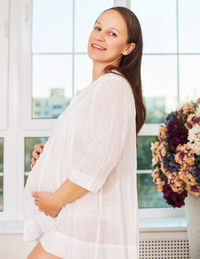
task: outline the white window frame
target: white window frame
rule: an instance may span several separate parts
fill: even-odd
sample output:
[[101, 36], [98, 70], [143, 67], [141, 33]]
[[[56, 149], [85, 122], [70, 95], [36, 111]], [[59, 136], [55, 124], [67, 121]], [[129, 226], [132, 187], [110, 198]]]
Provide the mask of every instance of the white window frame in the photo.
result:
[[19, 15], [18, 11], [19, 9], [18, 3], [14, 0], [9, 0], [5, 1], [1, 0], [6, 7], [9, 14], [9, 27], [7, 28], [9, 41], [8, 42], [8, 48], [9, 54], [7, 57], [8, 71], [7, 75], [8, 79], [5, 92], [7, 96], [7, 101], [6, 105], [7, 107], [5, 115], [6, 117], [7, 125], [4, 130], [0, 130], [0, 136], [4, 138], [4, 157], [3, 161], [4, 173], [3, 171], [4, 176], [3, 201], [3, 210], [0, 214], [0, 221], [13, 221], [17, 220], [17, 207], [18, 197], [17, 193], [20, 187], [18, 184], [18, 176], [19, 172], [18, 167], [18, 162], [20, 158], [18, 150], [18, 129], [17, 114], [18, 82], [18, 76], [17, 72], [18, 64], [18, 52], [17, 48], [18, 44], [18, 19]]
[[8, 188], [4, 188], [6, 186], [7, 182], [7, 178], [5, 175], [6, 168], [5, 170], [6, 163], [5, 159], [6, 147], [7, 131], [6, 133], [7, 128], [8, 108], [7, 110], [8, 100], [8, 67], [9, 61], [8, 63], [9, 37], [9, 1], [0, 0], [0, 49], [1, 53], [0, 68], [0, 137], [4, 139], [4, 147], [3, 168], [3, 209], [4, 209], [0, 214], [0, 220], [4, 218], [8, 218], [11, 213], [9, 210], [10, 205], [9, 196], [11, 196], [7, 193], [9, 192]]
[[1, 74], [0, 72], [0, 130], [6, 130], [7, 128], [7, 96], [8, 76], [8, 54], [9, 34], [9, 3], [8, 1], [0, 0], [0, 50], [1, 54], [0, 67]]

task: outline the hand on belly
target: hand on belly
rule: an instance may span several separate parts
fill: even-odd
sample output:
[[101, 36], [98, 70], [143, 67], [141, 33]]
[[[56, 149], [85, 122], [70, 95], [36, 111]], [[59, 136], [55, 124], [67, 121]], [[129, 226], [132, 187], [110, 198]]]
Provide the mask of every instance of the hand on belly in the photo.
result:
[[45, 215], [50, 216], [53, 218], [57, 217], [61, 209], [61, 208], [58, 203], [54, 198], [53, 200], [53, 194], [49, 192], [35, 192], [31, 195], [35, 198], [35, 204], [38, 208], [41, 211], [45, 213]]

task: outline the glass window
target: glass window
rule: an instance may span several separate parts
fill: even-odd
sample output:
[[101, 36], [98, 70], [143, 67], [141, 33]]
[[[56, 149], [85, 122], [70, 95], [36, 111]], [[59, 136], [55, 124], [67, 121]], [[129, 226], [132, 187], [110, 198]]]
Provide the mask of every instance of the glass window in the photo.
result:
[[73, 1], [71, 0], [39, 0], [32, 0], [33, 4], [32, 11], [33, 15], [32, 22], [32, 49], [33, 53], [53, 53], [72, 52], [72, 21], [73, 23], [72, 16], [73, 12], [72, 9]]
[[143, 55], [142, 70], [142, 78], [143, 90], [147, 111], [147, 118], [146, 123], [163, 123], [167, 113], [173, 110], [177, 107], [177, 60], [175, 56], [161, 55]]
[[199, 75], [200, 59], [200, 55], [181, 55], [180, 58], [180, 101], [181, 103], [190, 101], [192, 100], [196, 101], [197, 98], [200, 97], [200, 79]]
[[199, 31], [200, 17], [199, 13], [200, 7], [200, 1], [198, 0], [189, 0], [191, 1], [185, 0], [179, 0], [179, 49], [180, 53], [199, 53], [200, 51], [200, 33], [197, 32]]
[[137, 177], [138, 197], [138, 204], [139, 208], [170, 208], [170, 207], [165, 201], [163, 198], [163, 193], [158, 191], [155, 185], [152, 180], [152, 177], [150, 173], [141, 173], [143, 174], [138, 173]]
[[138, 136], [138, 140], [137, 157], [137, 169], [140, 170], [151, 170], [152, 158], [151, 147], [151, 143], [156, 141], [156, 136]]
[[25, 153], [24, 162], [24, 167], [25, 175], [24, 182], [25, 184], [27, 179], [28, 173], [29, 171], [30, 173], [30, 166], [32, 157], [32, 153], [34, 149], [34, 146], [38, 144], [43, 143], [45, 141], [47, 141], [48, 137], [26, 137], [24, 141], [24, 155]]
[[[153, 182], [151, 174], [152, 170], [151, 168], [152, 158], [151, 147], [151, 143], [156, 141], [156, 136], [138, 136], [137, 162], [137, 166], [138, 172], [137, 176], [138, 198], [138, 204], [139, 208], [162, 208], [169, 207], [164, 201], [162, 193], [159, 193], [156, 188], [155, 184]], [[141, 170], [145, 171], [147, 172], [141, 172]]]
[[141, 24], [143, 35], [144, 49], [144, 53], [176, 53], [177, 38], [176, 31], [176, 1], [172, 0], [161, 0], [163, 1], [157, 0], [131, 0], [131, 8], [138, 18]]
[[32, 113], [32, 118], [57, 118], [68, 105], [70, 102], [72, 95], [72, 59], [71, 55], [34, 55], [33, 60], [32, 67], [33, 71], [32, 75], [33, 85]]
[[74, 91], [76, 94], [77, 90], [81, 90], [83, 88], [87, 87], [92, 81], [92, 76], [91, 78], [92, 70], [92, 63], [87, 54], [76, 54], [75, 57], [75, 69], [74, 86]]
[[4, 148], [4, 139], [2, 138], [0, 138], [0, 211], [4, 210], [3, 209], [3, 169], [4, 171], [3, 166]]

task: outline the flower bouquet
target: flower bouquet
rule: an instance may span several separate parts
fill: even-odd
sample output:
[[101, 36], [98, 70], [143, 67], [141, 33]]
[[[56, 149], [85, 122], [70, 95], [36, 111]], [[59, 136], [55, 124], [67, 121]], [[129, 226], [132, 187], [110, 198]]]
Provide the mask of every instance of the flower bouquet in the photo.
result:
[[195, 102], [197, 103], [191, 102], [187, 103], [178, 110], [169, 114], [166, 119], [164, 125], [160, 127], [158, 136], [156, 141], [152, 144], [151, 148], [153, 157], [152, 162], [152, 166], [153, 170], [152, 174], [153, 180], [159, 192], [163, 192], [163, 196], [167, 203], [175, 208], [185, 205], [184, 200], [187, 196], [188, 192], [196, 196], [200, 196], [200, 98]]

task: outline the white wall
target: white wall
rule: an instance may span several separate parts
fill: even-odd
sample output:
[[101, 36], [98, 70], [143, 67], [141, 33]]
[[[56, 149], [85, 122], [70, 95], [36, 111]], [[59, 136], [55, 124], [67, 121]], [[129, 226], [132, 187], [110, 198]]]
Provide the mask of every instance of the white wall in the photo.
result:
[[0, 234], [0, 259], [25, 259], [30, 252], [33, 248], [35, 246], [35, 242], [31, 242], [31, 243], [23, 241], [23, 235], [21, 234]]

